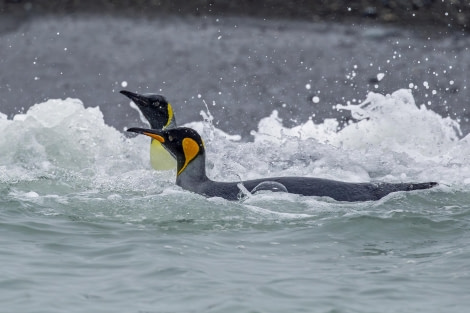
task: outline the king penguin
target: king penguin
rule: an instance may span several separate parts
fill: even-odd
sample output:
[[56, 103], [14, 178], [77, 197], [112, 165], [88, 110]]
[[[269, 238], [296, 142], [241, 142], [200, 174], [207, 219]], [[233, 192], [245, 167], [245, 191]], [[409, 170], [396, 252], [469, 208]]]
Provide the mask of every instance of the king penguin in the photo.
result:
[[299, 195], [329, 197], [339, 201], [362, 201], [377, 200], [392, 192], [428, 189], [438, 184], [434, 182], [418, 183], [354, 183], [309, 177], [279, 177], [267, 178], [236, 182], [217, 182], [207, 178], [205, 164], [206, 159], [204, 142], [199, 134], [194, 129], [183, 127], [160, 130], [153, 129], [131, 128], [127, 131], [146, 135], [161, 143], [177, 160], [177, 173], [176, 184], [184, 189], [209, 197], [220, 197], [230, 200], [236, 200], [240, 198], [240, 184], [253, 193], [259, 190], [283, 191]]
[[[171, 104], [163, 96], [151, 93], [142, 95], [128, 91], [124, 90], [119, 92], [132, 100], [138, 107], [149, 123], [151, 128], [158, 130], [176, 128], [176, 122]], [[176, 161], [170, 153], [163, 147], [159, 141], [152, 138], [150, 146], [150, 160], [152, 167], [156, 170], [171, 170], [176, 168]]]

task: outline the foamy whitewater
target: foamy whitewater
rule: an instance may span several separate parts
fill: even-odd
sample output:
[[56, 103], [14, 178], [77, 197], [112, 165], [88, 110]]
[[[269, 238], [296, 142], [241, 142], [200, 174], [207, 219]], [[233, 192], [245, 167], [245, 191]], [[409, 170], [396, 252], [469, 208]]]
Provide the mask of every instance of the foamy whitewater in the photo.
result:
[[86, 107], [77, 99], [52, 100], [32, 106], [27, 112], [10, 119], [0, 114], [0, 260], [3, 272], [0, 283], [0, 299], [5, 312], [285, 312], [465, 312], [470, 302], [470, 268], [468, 261], [470, 254], [470, 137], [462, 135], [457, 121], [417, 105], [410, 90], [399, 90], [389, 95], [370, 93], [362, 103], [337, 105], [336, 110], [350, 110], [355, 120], [341, 129], [335, 119], [317, 125], [310, 121], [292, 128], [285, 128], [276, 111], [253, 126], [253, 142], [242, 142], [238, 136], [226, 134], [213, 125], [210, 112], [202, 112], [201, 120], [186, 125], [199, 130], [206, 143], [208, 176], [222, 182], [272, 176], [310, 176], [355, 182], [414, 182], [437, 181], [441, 185], [431, 190], [391, 194], [377, 202], [345, 203], [329, 199], [280, 193], [247, 194], [241, 202], [231, 202], [216, 198], [208, 199], [175, 187], [175, 171], [157, 172], [151, 169], [149, 161], [149, 139], [144, 136], [133, 137], [105, 124], [99, 107]]

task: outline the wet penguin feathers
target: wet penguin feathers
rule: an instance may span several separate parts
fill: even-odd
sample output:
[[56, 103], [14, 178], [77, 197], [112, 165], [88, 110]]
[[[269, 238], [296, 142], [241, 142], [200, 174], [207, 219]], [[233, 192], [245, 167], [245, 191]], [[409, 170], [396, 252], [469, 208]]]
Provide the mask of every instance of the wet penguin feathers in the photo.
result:
[[165, 148], [177, 161], [177, 175], [181, 174], [187, 167], [189, 163], [193, 161], [197, 157], [204, 158], [205, 150], [204, 143], [200, 135], [194, 129], [183, 127], [176, 128], [165, 130], [161, 130], [138, 128], [129, 128], [127, 131], [146, 135], [161, 143]]
[[428, 189], [438, 185], [434, 182], [416, 183], [353, 183], [310, 177], [273, 177], [235, 182], [217, 182], [208, 178], [205, 171], [205, 150], [203, 140], [195, 130], [188, 128], [181, 127], [167, 130], [157, 130], [138, 128], [130, 128], [128, 131], [146, 135], [161, 143], [177, 160], [177, 173], [176, 184], [185, 189], [209, 197], [220, 197], [230, 200], [238, 200], [240, 195], [240, 183], [247, 190], [252, 192], [264, 190], [288, 192], [301, 195], [329, 197], [339, 201], [362, 201], [377, 200], [392, 192]]
[[[134, 102], [148, 121], [152, 129], [162, 130], [163, 129], [170, 129], [176, 127], [176, 122], [172, 107], [165, 97], [160, 95], [151, 93], [142, 95], [128, 91], [122, 90], [120, 93], [124, 95]], [[173, 156], [169, 154], [167, 150], [163, 147], [159, 141], [152, 139], [150, 146], [150, 163], [155, 170], [170, 170], [176, 168], [176, 161]]]
[[176, 127], [176, 123], [173, 111], [171, 104], [167, 101], [165, 97], [161, 95], [149, 93], [150, 94], [139, 94], [124, 90], [119, 92], [124, 95], [134, 102], [138, 107], [142, 113], [149, 122], [152, 129], [163, 129]]

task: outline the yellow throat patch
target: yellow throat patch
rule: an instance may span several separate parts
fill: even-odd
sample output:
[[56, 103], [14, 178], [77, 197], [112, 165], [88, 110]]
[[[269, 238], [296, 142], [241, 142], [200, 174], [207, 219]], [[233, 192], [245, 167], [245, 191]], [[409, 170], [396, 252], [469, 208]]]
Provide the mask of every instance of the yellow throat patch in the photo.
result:
[[191, 161], [196, 157], [199, 152], [200, 148], [198, 144], [194, 139], [188, 138], [184, 138], [182, 142], [183, 151], [185, 156], [185, 161], [183, 167], [179, 170], [177, 174], [179, 175], [186, 168], [190, 161]]
[[150, 160], [152, 167], [156, 170], [170, 170], [175, 169], [177, 164], [176, 161], [170, 153], [162, 146], [160, 142], [155, 139], [152, 139], [150, 147]]

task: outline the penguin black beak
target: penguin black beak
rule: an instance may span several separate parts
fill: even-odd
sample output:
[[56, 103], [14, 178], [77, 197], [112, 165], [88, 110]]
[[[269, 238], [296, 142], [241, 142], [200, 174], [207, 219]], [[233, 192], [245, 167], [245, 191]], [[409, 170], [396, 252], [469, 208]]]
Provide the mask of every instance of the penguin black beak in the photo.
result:
[[121, 90], [120, 93], [124, 95], [134, 102], [136, 104], [139, 106], [149, 106], [151, 102], [150, 102], [148, 98], [142, 95], [128, 91], [124, 90]]
[[164, 143], [165, 142], [165, 138], [163, 136], [163, 131], [155, 130], [151, 129], [139, 128], [130, 128], [126, 130], [129, 132], [134, 132], [136, 133], [145, 135], [150, 137], [160, 142], [160, 143]]

